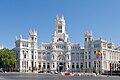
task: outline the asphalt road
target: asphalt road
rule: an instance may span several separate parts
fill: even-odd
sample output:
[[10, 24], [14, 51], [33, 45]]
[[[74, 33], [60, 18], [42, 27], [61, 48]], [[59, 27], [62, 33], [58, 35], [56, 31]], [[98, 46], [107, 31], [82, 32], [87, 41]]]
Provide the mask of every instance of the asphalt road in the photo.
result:
[[29, 73], [31, 74], [21, 73], [0, 73], [0, 80], [120, 80], [120, 77], [118, 76], [111, 76], [113, 77], [109, 76], [110, 77], [106, 76], [102, 76], [92, 77], [86, 76], [88, 77], [74, 76], [63, 76], [60, 74], [39, 74], [31, 73], [33, 74]]

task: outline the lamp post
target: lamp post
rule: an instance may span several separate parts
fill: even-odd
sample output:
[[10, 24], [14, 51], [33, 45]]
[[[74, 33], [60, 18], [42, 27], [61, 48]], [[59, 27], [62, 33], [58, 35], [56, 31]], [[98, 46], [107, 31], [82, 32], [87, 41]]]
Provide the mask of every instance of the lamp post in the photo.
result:
[[110, 71], [112, 77], [112, 69], [113, 67], [111, 62], [110, 67]]
[[98, 68], [98, 59], [96, 59], [95, 64], [96, 64], [95, 69], [95, 73], [98, 74], [98, 70], [97, 72]]

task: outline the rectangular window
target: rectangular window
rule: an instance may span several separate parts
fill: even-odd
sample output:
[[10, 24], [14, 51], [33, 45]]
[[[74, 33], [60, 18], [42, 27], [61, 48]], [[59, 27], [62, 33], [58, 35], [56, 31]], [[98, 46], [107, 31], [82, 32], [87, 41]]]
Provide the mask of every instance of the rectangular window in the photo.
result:
[[36, 61], [35, 63], [35, 68], [36, 66]]
[[62, 29], [62, 26], [58, 26], [58, 29]]
[[50, 54], [47, 54], [47, 60], [50, 60]]
[[89, 59], [91, 59], [91, 56], [89, 54]]
[[79, 60], [79, 53], [76, 53], [76, 60]]
[[45, 67], [45, 63], [43, 63], [43, 67], [45, 70], [46, 65]]
[[34, 58], [32, 54], [32, 60]]
[[89, 62], [89, 68], [91, 68], [91, 62]]
[[43, 56], [43, 60], [46, 60], [46, 56]]
[[100, 48], [101, 44], [97, 43], [95, 43], [94, 46], [94, 48]]
[[87, 38], [85, 38], [85, 41], [87, 41]]
[[62, 33], [62, 26], [58, 26], [58, 33]]
[[71, 60], [75, 60], [75, 54], [72, 54], [71, 56]]
[[53, 69], [55, 67], [53, 62]]
[[39, 68], [41, 68], [41, 63], [39, 63]]
[[96, 66], [96, 61], [94, 61], [94, 69]]
[[87, 55], [86, 54], [85, 59], [87, 59]]
[[31, 62], [31, 66], [33, 67], [33, 62]]
[[62, 30], [58, 30], [58, 33], [62, 33]]
[[86, 63], [86, 69], [87, 67], [87, 61]]

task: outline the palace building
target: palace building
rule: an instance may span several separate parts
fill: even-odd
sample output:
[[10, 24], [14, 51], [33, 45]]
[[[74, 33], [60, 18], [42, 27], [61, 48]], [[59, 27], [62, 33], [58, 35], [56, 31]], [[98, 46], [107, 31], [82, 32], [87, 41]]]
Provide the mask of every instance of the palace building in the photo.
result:
[[[15, 45], [16, 45], [14, 49], [13, 50], [15, 51], [17, 59], [16, 68], [21, 72], [32, 72], [32, 68], [35, 67], [41, 69], [39, 70], [52, 71], [52, 70], [55, 71], [62, 72], [68, 70], [72, 71], [74, 72], [79, 71], [82, 69], [91, 69], [95, 68], [96, 70], [101, 71], [104, 73], [104, 71], [117, 70], [119, 69], [120, 63], [120, 47], [114, 48], [114, 44], [113, 43], [109, 43], [101, 38], [97, 40], [94, 40], [92, 34], [92, 32], [85, 32], [84, 35], [84, 48], [81, 48], [80, 44], [78, 43], [71, 43], [69, 37], [69, 36], [66, 32], [66, 25], [65, 21], [64, 16], [60, 17], [57, 16], [55, 20], [55, 30], [53, 35], [52, 36], [52, 42], [46, 43], [41, 43], [39, 47], [37, 47], [38, 45], [38, 40], [37, 42], [38, 37], [37, 35], [37, 31], [34, 31], [30, 30], [29, 33], [28, 39], [24, 39], [21, 34], [19, 38], [16, 38]], [[97, 54], [96, 50], [99, 51], [99, 54]], [[39, 71], [38, 69], [37, 71]]]

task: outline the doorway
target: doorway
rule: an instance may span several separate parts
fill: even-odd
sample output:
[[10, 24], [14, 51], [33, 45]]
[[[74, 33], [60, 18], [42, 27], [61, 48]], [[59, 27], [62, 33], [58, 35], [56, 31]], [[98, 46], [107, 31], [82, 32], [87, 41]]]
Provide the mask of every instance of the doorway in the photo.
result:
[[65, 63], [64, 62], [60, 62], [59, 64], [58, 62], [58, 70], [57, 68], [58, 72], [62, 72], [66, 70], [64, 70], [65, 66]]

